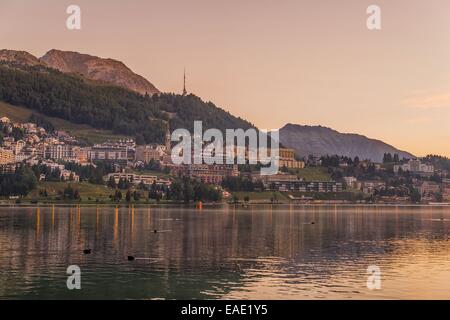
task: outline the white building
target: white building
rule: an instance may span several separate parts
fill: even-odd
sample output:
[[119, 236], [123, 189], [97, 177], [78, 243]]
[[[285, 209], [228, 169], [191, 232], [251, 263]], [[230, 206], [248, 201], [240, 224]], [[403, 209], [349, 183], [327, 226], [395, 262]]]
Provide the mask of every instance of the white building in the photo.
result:
[[31, 156], [31, 155], [24, 153], [19, 153], [20, 154], [16, 154], [14, 157], [16, 163], [22, 162], [30, 158]]
[[14, 153], [17, 155], [21, 153], [22, 149], [26, 146], [26, 142], [22, 140], [18, 140], [15, 144], [14, 149]]
[[405, 172], [407, 171], [415, 174], [428, 175], [433, 175], [434, 173], [434, 166], [429, 164], [425, 164], [420, 161], [420, 160], [416, 159], [412, 159], [407, 162], [407, 163], [399, 165], [394, 165], [394, 173], [398, 173], [400, 169]]
[[350, 177], [345, 177], [343, 178], [347, 186], [350, 187], [354, 188], [356, 186], [357, 182], [357, 178], [352, 176], [348, 176]]
[[46, 157], [51, 159], [58, 160], [70, 161], [74, 161], [78, 160], [78, 153], [80, 149], [78, 146], [73, 146], [61, 143], [57, 143], [59, 144], [52, 144], [48, 146], [46, 154]]
[[124, 173], [113, 173], [109, 174], [105, 177], [104, 178], [105, 181], [109, 181], [112, 177], [117, 185], [121, 179], [127, 180], [131, 183], [136, 186], [142, 183], [148, 186], [153, 184], [154, 182], [158, 184], [170, 185], [170, 181], [168, 180], [163, 180], [154, 175], [140, 174], [128, 173], [122, 172]]
[[62, 169], [64, 170], [61, 170], [60, 179], [64, 181], [70, 181], [79, 182], [79, 180], [80, 180], [78, 175], [71, 171], [66, 169]]

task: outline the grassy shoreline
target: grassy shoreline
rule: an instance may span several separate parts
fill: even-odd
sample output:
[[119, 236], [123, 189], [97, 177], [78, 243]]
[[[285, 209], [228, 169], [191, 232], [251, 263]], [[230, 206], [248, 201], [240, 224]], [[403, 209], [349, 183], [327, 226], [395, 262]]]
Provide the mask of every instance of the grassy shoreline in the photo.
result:
[[[348, 202], [344, 203], [340, 202], [299, 202], [295, 201], [287, 202], [273, 202], [275, 203], [264, 201], [242, 202], [235, 203], [230, 201], [225, 203], [225, 201], [216, 203], [210, 202], [202, 203], [202, 208], [208, 208], [225, 206], [232, 207], [243, 207], [243, 208], [262, 205], [267, 206], [288, 206], [325, 207], [329, 206], [338, 207], [417, 207], [450, 208], [450, 203], [433, 204], [393, 203], [356, 203]], [[188, 204], [181, 202], [175, 202], [163, 201], [159, 203], [154, 202], [144, 203], [145, 202], [137, 203], [128, 203], [124, 202], [118, 203], [100, 203], [78, 202], [40, 202], [36, 203], [28, 202], [23, 202], [19, 203], [0, 201], [0, 208], [17, 207], [100, 207], [123, 208], [134, 207], [138, 208], [143, 207], [157, 207], [155, 208], [174, 207], [197, 208], [197, 204], [192, 202]]]
[[[75, 207], [79, 206], [88, 207], [126, 207], [130, 206], [141, 207], [158, 207], [176, 206], [195, 207], [197, 203], [193, 202], [186, 204], [182, 201], [168, 200], [161, 200], [158, 202], [153, 199], [149, 199], [147, 191], [140, 190], [141, 198], [137, 200], [132, 199], [129, 203], [123, 198], [119, 201], [112, 201], [111, 196], [116, 190], [103, 185], [97, 185], [86, 182], [76, 183], [72, 183], [73, 187], [78, 190], [81, 200], [72, 200], [64, 199], [61, 193], [69, 184], [66, 182], [40, 182], [37, 187], [28, 196], [18, 199], [14, 199], [4, 198], [0, 199], [0, 207], [23, 206], [66, 206]], [[274, 191], [265, 191], [261, 192], [233, 192], [230, 197], [224, 199], [220, 202], [202, 202], [202, 206], [233, 205], [239, 206], [260, 205], [287, 205], [285, 204], [320, 206], [323, 205], [339, 205], [378, 206], [382, 205], [397, 206], [412, 206], [416, 204], [405, 202], [380, 202], [370, 203], [355, 196], [359, 193], [352, 192], [332, 193], [324, 193], [319, 196], [312, 193], [284, 192]], [[440, 204], [429, 204], [423, 203], [418, 206], [428, 206], [445, 207], [446, 203]], [[46, 191], [47, 197], [41, 194], [44, 189]], [[126, 190], [121, 190], [124, 195]]]

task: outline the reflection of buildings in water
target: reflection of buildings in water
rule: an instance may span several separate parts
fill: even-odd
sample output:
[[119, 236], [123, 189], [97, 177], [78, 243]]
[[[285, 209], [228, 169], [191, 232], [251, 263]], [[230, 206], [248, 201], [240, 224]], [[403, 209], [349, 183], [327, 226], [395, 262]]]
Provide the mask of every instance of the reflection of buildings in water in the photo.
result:
[[38, 208], [40, 207], [36, 208], [36, 239], [38, 239], [40, 234], [40, 208]]
[[118, 222], [119, 216], [119, 209], [117, 206], [115, 209], [114, 226], [114, 244], [116, 244], [118, 239], [118, 230], [119, 220]]
[[133, 243], [135, 230], [134, 227], [135, 211], [134, 204], [131, 209], [131, 232], [132, 237], [131, 239]]
[[[28, 223], [30, 209], [15, 209], [14, 224], [1, 225], [0, 242], [7, 249], [0, 253], [0, 260], [4, 261], [6, 253], [16, 258], [9, 260], [9, 268], [23, 269], [30, 273], [23, 281], [32, 282], [37, 280], [33, 276], [38, 272], [51, 274], [60, 272], [61, 260], [68, 263], [83, 262], [80, 252], [89, 244], [90, 230], [95, 231], [96, 236], [92, 245], [96, 255], [91, 257], [99, 265], [108, 262], [108, 270], [123, 277], [131, 276], [127, 272], [137, 271], [141, 276], [152, 275], [149, 279], [129, 280], [143, 293], [150, 287], [163, 297], [174, 296], [183, 290], [196, 297], [205, 297], [209, 294], [225, 295], [253, 277], [262, 279], [272, 272], [294, 277], [300, 272], [331, 278], [347, 267], [349, 262], [358, 265], [379, 259], [395, 265], [395, 261], [404, 257], [414, 257], [419, 252], [424, 257], [431, 252], [445, 254], [449, 246], [442, 246], [446, 230], [436, 222], [418, 219], [410, 209], [398, 208], [387, 209], [373, 208], [312, 207], [292, 205], [288, 207], [253, 207], [246, 209], [225, 207], [217, 210], [204, 209], [202, 213], [182, 208], [131, 208], [114, 208], [110, 209], [82, 208], [77, 211], [77, 222], [73, 225], [73, 208], [58, 208], [54, 219], [55, 209], [34, 210], [36, 224]], [[137, 256], [158, 259], [151, 263], [135, 263], [131, 269], [123, 260], [130, 251]], [[172, 231], [156, 234], [152, 233], [155, 229]], [[430, 217], [430, 209], [424, 209], [423, 216]], [[433, 234], [433, 239], [428, 238], [427, 234]]]
[[53, 204], [52, 209], [52, 227], [54, 227], [55, 221], [55, 207]]
[[99, 209], [97, 206], [96, 211], [96, 222], [95, 226], [96, 230], [95, 229], [96, 236], [98, 239], [99, 223], [99, 218], [100, 212], [99, 214]]

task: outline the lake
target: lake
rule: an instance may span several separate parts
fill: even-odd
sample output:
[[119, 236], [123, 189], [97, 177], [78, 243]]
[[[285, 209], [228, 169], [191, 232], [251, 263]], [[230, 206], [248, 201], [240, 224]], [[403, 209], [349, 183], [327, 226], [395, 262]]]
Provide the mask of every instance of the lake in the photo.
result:
[[[0, 207], [0, 299], [450, 299], [450, 245], [449, 241], [450, 207], [390, 206], [312, 206], [292, 205], [236, 207], [223, 205], [199, 210], [181, 207], [142, 208], [86, 207]], [[66, 283], [68, 277], [67, 268], [73, 264], [81, 268], [81, 290], [68, 290]], [[379, 267], [380, 289], [370, 290], [367, 285], [369, 265]], [[83, 254], [83, 249], [93, 249], [91, 254]], [[137, 259], [129, 262], [127, 256], [133, 256]]]

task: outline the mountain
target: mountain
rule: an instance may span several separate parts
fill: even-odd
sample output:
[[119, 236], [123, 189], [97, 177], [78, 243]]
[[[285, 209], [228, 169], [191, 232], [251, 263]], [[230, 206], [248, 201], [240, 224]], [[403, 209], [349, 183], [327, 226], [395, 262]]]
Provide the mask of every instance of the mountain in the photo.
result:
[[280, 131], [280, 141], [285, 147], [293, 148], [298, 156], [303, 157], [310, 155], [320, 156], [325, 155], [336, 155], [352, 157], [358, 156], [361, 159], [369, 159], [376, 162], [382, 162], [384, 153], [398, 154], [400, 158], [414, 158], [413, 154], [399, 150], [392, 146], [378, 140], [370, 139], [364, 136], [356, 134], [347, 134], [338, 132], [332, 129], [320, 126], [306, 126], [291, 124], [286, 124]]
[[2, 61], [12, 63], [31, 66], [42, 65], [42, 63], [39, 59], [27, 52], [23, 51], [9, 50], [4, 49], [0, 50], [0, 61]]
[[49, 67], [53, 68], [65, 73], [72, 73], [79, 74], [91, 80], [100, 81], [119, 86], [136, 92], [144, 95], [147, 94], [151, 95], [160, 93], [160, 91], [151, 83], [143, 77], [134, 73], [123, 63], [119, 61], [111, 59], [106, 59], [86, 54], [82, 54], [77, 52], [63, 51], [53, 49], [46, 53], [40, 60]]
[[254, 126], [250, 123], [235, 116], [209, 102], [205, 102], [193, 95], [160, 94], [151, 96], [144, 96], [118, 86], [99, 84], [77, 74], [67, 73], [42, 65], [19, 64], [17, 60], [0, 62], [0, 100], [14, 106], [21, 106], [45, 116], [63, 119], [75, 124], [85, 124], [97, 129], [111, 130], [115, 134], [119, 134], [136, 137], [139, 143], [163, 142], [168, 122], [171, 130], [185, 128], [192, 131], [194, 120], [203, 121], [203, 128], [216, 128], [220, 130], [241, 128], [246, 129]]
[[75, 52], [57, 50], [53, 49], [46, 53], [43, 57], [39, 59], [28, 52], [2, 49], [0, 52], [0, 61], [5, 62], [22, 65], [33, 66], [46, 66], [60, 71], [64, 73], [68, 73], [80, 75], [87, 79], [114, 85], [145, 95], [159, 94], [160, 92], [155, 86], [146, 79], [130, 70], [124, 63], [113, 59], [106, 59], [86, 54]]

